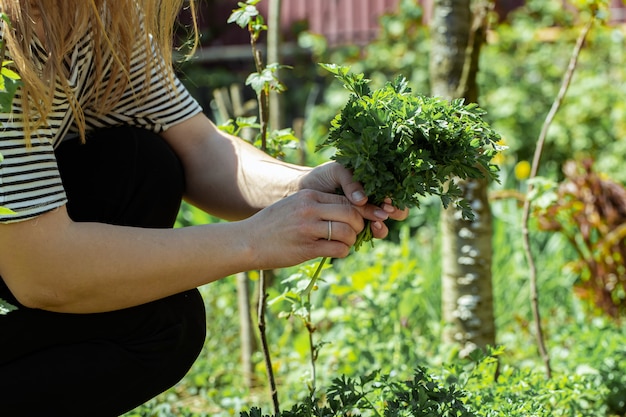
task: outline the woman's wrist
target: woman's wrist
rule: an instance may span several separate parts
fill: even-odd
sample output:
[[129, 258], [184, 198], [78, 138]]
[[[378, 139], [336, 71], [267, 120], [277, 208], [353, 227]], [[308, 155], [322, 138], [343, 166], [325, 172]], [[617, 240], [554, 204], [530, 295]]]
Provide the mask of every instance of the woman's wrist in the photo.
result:
[[293, 178], [289, 185], [289, 195], [293, 194], [305, 189], [316, 189], [314, 185], [316, 181], [311, 179], [311, 173], [317, 168], [302, 166], [298, 166], [298, 172]]

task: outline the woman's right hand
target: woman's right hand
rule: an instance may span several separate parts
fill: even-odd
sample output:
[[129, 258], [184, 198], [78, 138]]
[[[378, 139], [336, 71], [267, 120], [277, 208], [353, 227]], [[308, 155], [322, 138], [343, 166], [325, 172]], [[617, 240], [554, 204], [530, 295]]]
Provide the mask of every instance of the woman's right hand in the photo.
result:
[[245, 231], [252, 247], [258, 269], [268, 269], [292, 266], [319, 257], [341, 258], [348, 255], [357, 235], [364, 227], [362, 208], [352, 205], [348, 199], [341, 195], [311, 190], [302, 190], [275, 203], [242, 222], [246, 227]]

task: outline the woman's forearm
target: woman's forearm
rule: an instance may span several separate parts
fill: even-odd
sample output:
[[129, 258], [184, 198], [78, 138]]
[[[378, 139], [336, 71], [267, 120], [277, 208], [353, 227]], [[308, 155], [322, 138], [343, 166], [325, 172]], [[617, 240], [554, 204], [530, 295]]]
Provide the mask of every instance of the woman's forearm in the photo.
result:
[[203, 115], [198, 115], [162, 133], [164, 137], [172, 147], [183, 163], [186, 179], [186, 199], [195, 205], [216, 216], [231, 220], [243, 219], [300, 189], [299, 181], [302, 176], [309, 172], [310, 168], [286, 163], [272, 158], [243, 140], [228, 135], [220, 131]]
[[114, 310], [147, 302], [202, 285], [239, 271], [255, 268], [255, 258], [250, 242], [240, 223], [234, 223], [179, 229], [146, 229], [116, 226], [96, 223], [74, 223], [61, 209], [41, 216], [37, 220], [2, 226], [3, 248], [0, 258], [2, 276], [20, 302], [31, 307], [63, 312], [84, 313]]
[[[310, 190], [303, 190], [280, 201], [244, 220], [233, 222], [174, 229], [151, 229], [72, 221], [63, 207], [28, 221], [0, 225], [0, 274], [18, 300], [26, 306], [54, 311], [78, 313], [110, 311], [140, 304], [193, 288], [242, 271], [257, 269], [271, 269], [295, 265], [317, 257], [346, 257], [364, 225], [363, 217], [368, 216], [367, 209], [351, 206], [343, 196]], [[332, 241], [328, 238], [332, 226]]]

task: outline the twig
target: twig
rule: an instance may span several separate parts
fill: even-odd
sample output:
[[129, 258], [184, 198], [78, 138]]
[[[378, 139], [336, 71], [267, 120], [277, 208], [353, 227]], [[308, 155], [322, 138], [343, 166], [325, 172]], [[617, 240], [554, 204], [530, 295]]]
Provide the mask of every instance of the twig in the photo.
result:
[[[541, 317], [539, 305], [539, 296], [537, 286], [537, 273], [536, 266], [531, 249], [528, 225], [530, 213], [530, 207], [531, 203], [530, 199], [526, 198], [523, 209], [522, 226], [522, 233], [525, 253], [529, 266], [530, 280], [531, 302], [532, 309], [535, 325], [536, 337], [539, 351], [544, 363], [547, 378], [551, 378], [552, 374], [550, 362], [550, 357], [546, 347], [541, 321]], [[537, 143], [533, 159], [529, 181], [536, 177], [540, 161], [548, 130], [555, 116], [559, 109], [571, 82], [578, 60], [581, 51], [588, 33], [596, 20], [593, 16], [588, 23], [584, 26], [578, 38], [571, 57], [558, 94], [554, 101], [542, 127]], [[527, 196], [532, 190], [532, 181], [528, 183]]]
[[[258, 316], [258, 325], [265, 364], [270, 387], [270, 391], [274, 409], [274, 415], [278, 416], [280, 412], [277, 387], [273, 370], [269, 345], [267, 341], [265, 314], [267, 302], [266, 281], [266, 272], [261, 269], [259, 281]], [[269, 116], [269, 96], [266, 88], [262, 88], [258, 95], [261, 145], [261, 150], [267, 151], [267, 143]], [[261, 52], [257, 47], [257, 36], [249, 25], [251, 48], [257, 72], [261, 74], [265, 66], [263, 62]]]
[[262, 270], [260, 271], [259, 286], [258, 320], [258, 325], [263, 354], [268, 378], [270, 385], [270, 389], [274, 410], [274, 415], [278, 416], [280, 414], [280, 410], [277, 389], [272, 365], [271, 356], [269, 352], [269, 345], [267, 341], [265, 315], [267, 294], [266, 289], [266, 272]]
[[313, 335], [315, 331], [315, 327], [312, 323], [311, 312], [311, 291], [315, 288], [317, 281], [324, 266], [328, 259], [327, 257], [322, 257], [309, 283], [303, 292], [302, 295], [306, 301], [307, 307], [307, 316], [304, 318], [305, 326], [309, 335], [310, 365], [311, 372], [310, 395], [312, 400], [314, 400], [316, 391], [316, 362], [318, 355], [318, 351], [314, 344]]
[[[258, 326], [264, 359], [271, 392], [275, 415], [279, 416], [280, 412], [277, 389], [266, 332], [266, 323], [265, 319], [267, 303], [267, 271], [260, 270], [258, 286], [259, 290], [257, 316]], [[262, 30], [264, 30], [263, 19], [259, 17], [258, 12], [254, 6], [258, 1], [253, 0], [249, 0], [245, 3], [239, 2], [240, 8], [232, 12], [228, 22], [235, 22], [242, 28], [246, 26], [250, 35], [250, 41], [254, 63], [257, 71], [257, 75], [260, 76], [266, 68], [260, 51], [257, 47], [257, 41]], [[265, 84], [261, 89], [254, 88], [257, 93], [260, 128], [261, 150], [267, 152], [267, 144], [269, 117], [269, 89]]]
[[309, 335], [310, 365], [310, 371], [311, 373], [309, 391], [310, 389], [310, 398], [315, 401], [315, 394], [317, 389], [316, 382], [316, 362], [318, 355], [317, 349], [314, 342], [313, 335], [315, 331], [315, 327], [312, 323], [311, 310], [311, 301], [310, 293], [305, 295], [306, 302], [308, 305], [305, 326]]
[[[267, 89], [263, 88], [257, 95], [259, 107], [259, 115], [261, 127], [260, 129], [261, 145], [261, 150], [266, 151], [267, 149], [267, 142], [269, 118], [269, 95]], [[252, 51], [256, 68], [258, 74], [262, 74], [264, 67], [261, 51], [257, 47], [256, 38], [251, 32], [251, 43]]]

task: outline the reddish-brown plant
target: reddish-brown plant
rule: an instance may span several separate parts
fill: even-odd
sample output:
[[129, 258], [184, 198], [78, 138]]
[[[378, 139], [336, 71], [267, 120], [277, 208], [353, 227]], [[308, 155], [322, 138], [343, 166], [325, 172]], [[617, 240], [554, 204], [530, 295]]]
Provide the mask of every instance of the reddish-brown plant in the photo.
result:
[[623, 186], [594, 171], [592, 159], [586, 159], [578, 162], [568, 160], [563, 169], [565, 178], [558, 188], [556, 201], [549, 207], [538, 212], [539, 227], [543, 230], [560, 232], [569, 240], [578, 254], [578, 259], [572, 264], [579, 277], [575, 287], [577, 295], [592, 306], [617, 320], [626, 313], [626, 190]]

